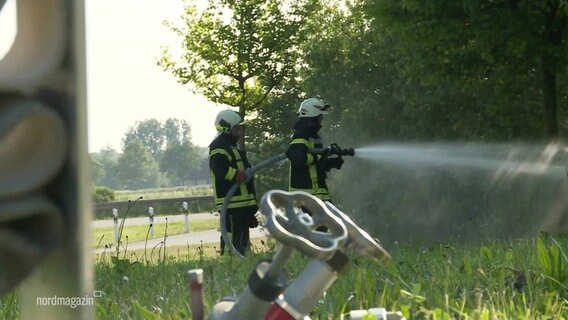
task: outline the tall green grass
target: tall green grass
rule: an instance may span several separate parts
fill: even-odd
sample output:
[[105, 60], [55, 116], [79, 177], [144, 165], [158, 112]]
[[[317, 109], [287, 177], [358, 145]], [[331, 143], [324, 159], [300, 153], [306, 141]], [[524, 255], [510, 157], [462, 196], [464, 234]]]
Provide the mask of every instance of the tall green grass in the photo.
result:
[[[351, 256], [351, 265], [313, 309], [311, 319], [339, 319], [340, 314], [349, 310], [379, 307], [400, 311], [409, 319], [568, 319], [568, 292], [566, 284], [568, 237], [542, 235], [536, 239], [486, 243], [480, 246], [470, 246], [451, 243], [440, 243], [426, 247], [407, 244], [394, 245], [389, 251], [394, 258], [385, 269], [363, 258]], [[185, 273], [190, 269], [203, 268], [205, 276], [205, 301], [207, 311], [223, 296], [238, 295], [243, 289], [249, 274], [259, 259], [272, 257], [275, 242], [263, 241], [264, 245], [258, 244], [253, 254], [242, 260], [229, 256], [220, 256], [214, 251], [201, 246], [168, 249], [168, 255], [157, 254], [150, 259], [140, 259], [138, 255], [122, 254], [120, 266], [111, 259], [97, 258], [95, 288], [104, 292], [104, 296], [96, 300], [96, 319], [187, 319], [191, 317]], [[15, 295], [8, 295], [1, 300], [0, 318], [18, 313]], [[308, 262], [306, 257], [295, 253], [288, 267], [289, 278], [294, 279]]]

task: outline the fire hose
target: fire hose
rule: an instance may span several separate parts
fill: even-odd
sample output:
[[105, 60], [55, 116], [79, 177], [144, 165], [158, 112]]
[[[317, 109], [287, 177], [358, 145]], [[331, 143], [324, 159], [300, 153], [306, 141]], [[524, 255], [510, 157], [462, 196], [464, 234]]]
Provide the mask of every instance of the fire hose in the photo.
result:
[[[232, 185], [224, 199], [223, 205], [220, 214], [220, 223], [221, 235], [225, 243], [234, 255], [240, 258], [245, 258], [234, 246], [232, 242], [227, 233], [226, 218], [227, 213], [226, 213], [228, 205], [232, 197], [239, 186], [240, 185], [236, 183]], [[275, 163], [280, 161], [286, 158], [286, 154], [282, 153], [281, 154], [275, 155], [246, 170], [245, 175], [245, 179], [244, 183], [248, 182], [253, 176], [255, 172]]]
[[[226, 219], [228, 204], [239, 186], [240, 184], [236, 183], [231, 186], [226, 195], [220, 212], [220, 229], [221, 235], [226, 245], [234, 255], [240, 258], [245, 258], [234, 246], [229, 238], [226, 223]], [[258, 171], [282, 160], [286, 159], [285, 152], [280, 154], [276, 155], [269, 158], [246, 170], [244, 183], [248, 182], [254, 175]], [[337, 152], [338, 156], [354, 156], [355, 152], [353, 148], [347, 148], [341, 149], [335, 144], [331, 144], [339, 150]], [[316, 153], [320, 153], [324, 150], [316, 152]]]

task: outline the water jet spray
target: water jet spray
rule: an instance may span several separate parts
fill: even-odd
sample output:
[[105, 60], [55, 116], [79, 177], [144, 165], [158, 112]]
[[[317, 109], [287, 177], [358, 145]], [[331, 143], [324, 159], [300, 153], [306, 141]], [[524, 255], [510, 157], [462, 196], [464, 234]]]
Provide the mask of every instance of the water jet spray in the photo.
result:
[[[393, 163], [399, 165], [419, 165], [435, 167], [442, 166], [461, 167], [475, 169], [492, 170], [499, 174], [507, 173], [537, 175], [557, 174], [562, 171], [566, 171], [564, 166], [555, 164], [553, 160], [564, 161], [558, 158], [564, 149], [548, 145], [543, 149], [533, 146], [515, 146], [503, 144], [478, 144], [440, 143], [426, 143], [422, 144], [384, 144], [354, 149], [354, 153], [360, 158], [387, 163]], [[534, 154], [539, 154], [535, 159]]]

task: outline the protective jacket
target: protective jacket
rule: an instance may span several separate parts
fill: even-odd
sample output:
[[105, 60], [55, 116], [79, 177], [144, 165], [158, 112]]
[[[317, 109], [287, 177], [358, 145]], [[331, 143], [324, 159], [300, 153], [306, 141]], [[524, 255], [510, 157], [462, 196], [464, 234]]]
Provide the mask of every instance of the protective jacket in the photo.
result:
[[318, 132], [321, 127], [317, 122], [317, 118], [300, 118], [294, 127], [295, 130], [292, 139], [286, 152], [286, 156], [290, 161], [289, 191], [300, 190], [309, 193], [325, 201], [330, 201], [331, 199], [326, 182], [327, 172], [332, 168], [340, 168], [343, 160], [339, 158], [330, 159], [325, 156], [323, 144]]
[[[221, 211], [224, 201], [224, 199], [232, 185], [234, 185], [236, 178], [237, 170], [245, 170], [251, 166], [246, 156], [246, 153], [236, 148], [237, 139], [226, 133], [220, 133], [218, 137], [214, 139], [209, 146], [210, 170], [214, 188], [216, 209]], [[236, 190], [228, 205], [227, 209], [243, 209], [237, 211], [256, 212], [258, 208], [255, 193], [254, 183], [252, 179], [249, 182], [241, 184]]]

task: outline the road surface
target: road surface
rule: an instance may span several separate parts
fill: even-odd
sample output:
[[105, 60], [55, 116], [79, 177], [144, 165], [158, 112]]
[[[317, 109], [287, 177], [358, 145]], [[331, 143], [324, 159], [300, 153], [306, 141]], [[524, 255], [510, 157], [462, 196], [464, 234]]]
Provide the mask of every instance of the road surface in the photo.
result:
[[[171, 235], [166, 238], [166, 244], [168, 247], [173, 246], [197, 245], [203, 243], [219, 243], [221, 233], [217, 230], [208, 230], [206, 231], [192, 232], [176, 235]], [[160, 245], [164, 240], [162, 236], [161, 238], [148, 239], [147, 243], [143, 241], [128, 243], [128, 250], [137, 250], [145, 248], [149, 250]], [[219, 219], [219, 215], [212, 213], [197, 213], [195, 214], [189, 214], [189, 220], [190, 226], [192, 221], [214, 219]], [[157, 224], [165, 223], [167, 217], [168, 222], [184, 221], [185, 215], [170, 215], [166, 216], [158, 216], [154, 217], [154, 223]], [[145, 225], [149, 224], [149, 217], [137, 217], [135, 218], [127, 218], [125, 221], [125, 227], [139, 225]], [[113, 227], [113, 219], [108, 220], [98, 220], [92, 221], [93, 228], [108, 228]], [[251, 238], [263, 237], [268, 235], [267, 229], [255, 228], [250, 230], [250, 234]], [[103, 248], [96, 249], [96, 253], [101, 253], [105, 251], [113, 250], [116, 248], [108, 249]], [[119, 218], [118, 223], [122, 221]]]

